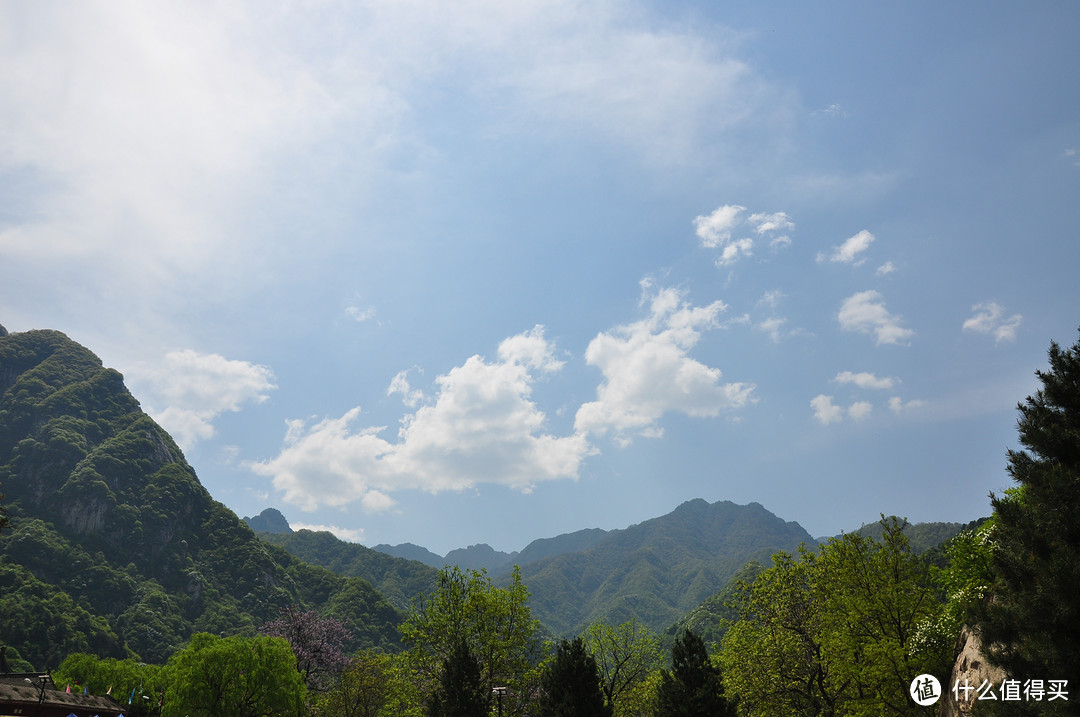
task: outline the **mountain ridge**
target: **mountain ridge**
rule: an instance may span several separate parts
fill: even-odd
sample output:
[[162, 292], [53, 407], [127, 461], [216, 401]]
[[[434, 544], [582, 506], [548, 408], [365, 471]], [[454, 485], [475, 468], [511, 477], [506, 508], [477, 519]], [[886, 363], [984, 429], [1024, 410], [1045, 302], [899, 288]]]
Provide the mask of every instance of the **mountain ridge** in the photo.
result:
[[38, 330], [0, 335], [0, 483], [10, 524], [0, 537], [0, 642], [12, 646], [19, 664], [49, 667], [71, 652], [91, 651], [104, 657], [130, 657], [161, 663], [197, 630], [221, 634], [250, 634], [288, 604], [317, 609], [340, 618], [353, 632], [352, 646], [396, 646], [401, 615], [366, 581], [305, 564], [282, 549], [262, 542], [231, 510], [211, 497], [169, 434], [144, 413], [116, 370], [104, 367], [97, 356], [58, 331]]

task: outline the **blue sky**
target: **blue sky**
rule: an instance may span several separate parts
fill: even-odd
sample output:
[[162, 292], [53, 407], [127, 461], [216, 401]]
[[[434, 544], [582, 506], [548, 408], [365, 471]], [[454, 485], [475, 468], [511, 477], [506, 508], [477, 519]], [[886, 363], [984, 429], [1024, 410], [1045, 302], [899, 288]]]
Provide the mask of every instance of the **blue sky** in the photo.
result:
[[1080, 200], [1080, 7], [1073, 3], [860, 3], [436, 2], [399, 2], [41, 2], [0, 4], [0, 322], [10, 330], [60, 329], [121, 371], [142, 406], [172, 432], [211, 493], [242, 516], [278, 506], [295, 526], [322, 526], [364, 544], [414, 542], [440, 553], [479, 542], [513, 551], [538, 538], [587, 527], [619, 528], [666, 512], [688, 499], [754, 501], [819, 536], [852, 529], [882, 513], [963, 522], [989, 513], [988, 493], [1008, 487], [1004, 451], [1015, 442], [1016, 403], [1034, 390], [1051, 339], [1071, 346], [1080, 322]]

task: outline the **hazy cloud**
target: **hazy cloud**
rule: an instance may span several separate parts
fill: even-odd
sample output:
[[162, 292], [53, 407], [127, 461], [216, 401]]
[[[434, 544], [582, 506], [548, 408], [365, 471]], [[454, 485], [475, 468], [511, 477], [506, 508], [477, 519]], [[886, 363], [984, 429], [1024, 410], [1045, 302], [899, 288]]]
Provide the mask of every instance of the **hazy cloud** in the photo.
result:
[[820, 394], [812, 399], [811, 398], [810, 404], [814, 412], [814, 416], [821, 424], [826, 425], [839, 421], [843, 418], [843, 409], [833, 403], [833, 397], [828, 395]]
[[1016, 314], [1006, 317], [1006, 311], [1003, 307], [995, 302], [976, 303], [972, 308], [974, 315], [963, 323], [962, 330], [972, 332], [993, 335], [996, 344], [1005, 341], [1011, 342], [1015, 340], [1017, 331], [1022, 322], [1022, 314]]
[[866, 372], [862, 372], [856, 373], [848, 371], [842, 371], [832, 380], [837, 383], [846, 384], [852, 384], [860, 388], [879, 389], [891, 389], [898, 381], [889, 377], [880, 378], [872, 373]]
[[[576, 414], [575, 427], [579, 432], [601, 435], [611, 432], [618, 438], [628, 439], [632, 435], [657, 435], [656, 423], [664, 413], [673, 411], [700, 417], [716, 416], [723, 410], [742, 407], [752, 400], [753, 383], [722, 383], [720, 369], [707, 366], [687, 355], [700, 339], [701, 332], [718, 326], [717, 318], [727, 307], [719, 300], [701, 308], [689, 304], [678, 289], [659, 289], [648, 297], [649, 314], [647, 318], [600, 333], [589, 343], [585, 355], [587, 364], [600, 368], [604, 378], [597, 390], [597, 400], [582, 405]], [[649, 292], [653, 284], [644, 281], [643, 288]]]
[[839, 311], [838, 318], [841, 328], [848, 331], [855, 331], [875, 335], [876, 345], [889, 344], [906, 344], [915, 332], [902, 326], [900, 317], [890, 314], [886, 309], [881, 296], [878, 292], [871, 290], [857, 293], [845, 299]]
[[138, 365], [129, 372], [132, 382], [147, 401], [147, 412], [177, 439], [182, 448], [190, 448], [199, 440], [214, 436], [213, 420], [223, 413], [240, 411], [245, 404], [265, 402], [268, 398], [268, 392], [276, 388], [273, 372], [268, 367], [237, 360], [230, 360], [218, 354], [203, 354], [187, 349], [169, 352], [160, 365]]
[[[827, 257], [830, 262], [839, 262], [860, 265], [863, 260], [856, 261], [859, 255], [866, 250], [875, 239], [874, 235], [866, 230], [862, 230], [839, 245], [835, 247], [833, 253]], [[825, 260], [825, 254], [818, 254], [817, 261], [821, 262]]]

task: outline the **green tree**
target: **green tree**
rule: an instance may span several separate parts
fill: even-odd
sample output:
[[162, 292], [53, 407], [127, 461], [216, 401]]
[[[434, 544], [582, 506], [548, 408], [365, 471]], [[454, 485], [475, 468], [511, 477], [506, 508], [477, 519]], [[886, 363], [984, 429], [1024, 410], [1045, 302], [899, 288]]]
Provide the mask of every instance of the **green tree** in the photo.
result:
[[233, 717], [256, 717], [300, 715], [304, 707], [305, 688], [291, 647], [285, 639], [273, 637], [232, 637], [222, 638], [204, 633], [197, 633], [186, 648], [173, 655], [164, 669], [163, 677], [166, 684], [162, 717], [219, 717], [224, 714]]
[[584, 636], [585, 645], [595, 659], [601, 675], [601, 684], [606, 700], [618, 712], [623, 697], [662, 665], [662, 653], [658, 637], [646, 626], [632, 619], [618, 626], [612, 626], [603, 622], [590, 625]]
[[613, 707], [606, 699], [602, 688], [601, 677], [597, 662], [587, 649], [582, 638], [577, 636], [572, 642], [564, 639], [558, 644], [555, 656], [544, 666], [541, 676], [541, 694], [539, 702], [539, 717], [611, 717]]
[[409, 646], [409, 654], [419, 683], [424, 691], [430, 693], [438, 681], [442, 665], [459, 643], [464, 642], [480, 664], [482, 681], [489, 699], [493, 686], [510, 686], [510, 697], [505, 706], [508, 715], [520, 714], [530, 690], [529, 685], [535, 677], [535, 665], [538, 651], [537, 621], [533, 619], [527, 602], [528, 592], [520, 579], [520, 572], [515, 568], [510, 585], [496, 588], [483, 570], [464, 573], [456, 567], [446, 567], [439, 573], [435, 592], [429, 598], [419, 597], [401, 628], [403, 641]]
[[360, 653], [351, 661], [334, 684], [319, 701], [314, 712], [315, 717], [402, 717], [406, 715], [418, 715], [408, 681], [401, 673], [395, 656], [368, 650]]
[[696, 633], [686, 629], [682, 635], [676, 638], [672, 648], [672, 671], [663, 673], [657, 693], [657, 717], [735, 717], [735, 708], [724, 697], [720, 670], [710, 662], [704, 642]]
[[748, 715], [841, 715], [928, 714], [933, 710], [917, 706], [908, 696], [909, 683], [917, 674], [947, 674], [951, 645], [920, 639], [927, 626], [939, 619], [942, 609], [928, 565], [912, 554], [900, 520], [882, 518], [882, 541], [851, 533], [821, 546], [818, 555], [802, 549], [798, 562], [785, 553], [774, 555], [774, 564], [745, 589], [738, 604], [740, 618], [725, 635], [721, 660], [729, 694], [738, 700], [741, 710]]
[[439, 685], [430, 699], [427, 714], [431, 717], [486, 717], [489, 713], [489, 691], [485, 686], [482, 679], [480, 662], [471, 652], [466, 641], [458, 638], [454, 643], [450, 652], [443, 661]]
[[1080, 673], [1080, 603], [1076, 597], [1080, 592], [1080, 341], [1064, 351], [1057, 343], [1050, 343], [1048, 370], [1036, 372], [1042, 388], [1019, 405], [1018, 433], [1023, 449], [1008, 451], [1008, 472], [1018, 485], [1001, 496], [991, 495], [997, 525], [993, 532], [991, 599], [984, 602], [977, 621], [989, 657], [1015, 679], [1075, 679]]
[[52, 674], [54, 682], [61, 685], [78, 683], [88, 690], [90, 694], [101, 695], [107, 694], [125, 706], [125, 714], [131, 717], [146, 717], [154, 713], [161, 701], [162, 693], [161, 667], [138, 662], [132, 659], [118, 660], [114, 658], [103, 658], [83, 653], [73, 653], [66, 658]]

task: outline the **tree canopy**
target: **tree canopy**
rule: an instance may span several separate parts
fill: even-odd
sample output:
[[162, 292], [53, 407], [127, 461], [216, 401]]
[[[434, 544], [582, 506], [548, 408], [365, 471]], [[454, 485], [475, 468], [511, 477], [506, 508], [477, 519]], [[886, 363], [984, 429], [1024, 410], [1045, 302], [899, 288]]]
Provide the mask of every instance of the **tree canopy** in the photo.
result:
[[1010, 676], [1020, 679], [1071, 679], [1080, 674], [1080, 559], [1080, 341], [1064, 350], [1055, 341], [1049, 348], [1049, 369], [1035, 372], [1042, 386], [1019, 405], [1018, 433], [1022, 449], [1008, 451], [1008, 473], [1018, 485], [1001, 495], [991, 495], [996, 524], [992, 532], [990, 597], [983, 602], [977, 622], [990, 659], [1005, 669]]

